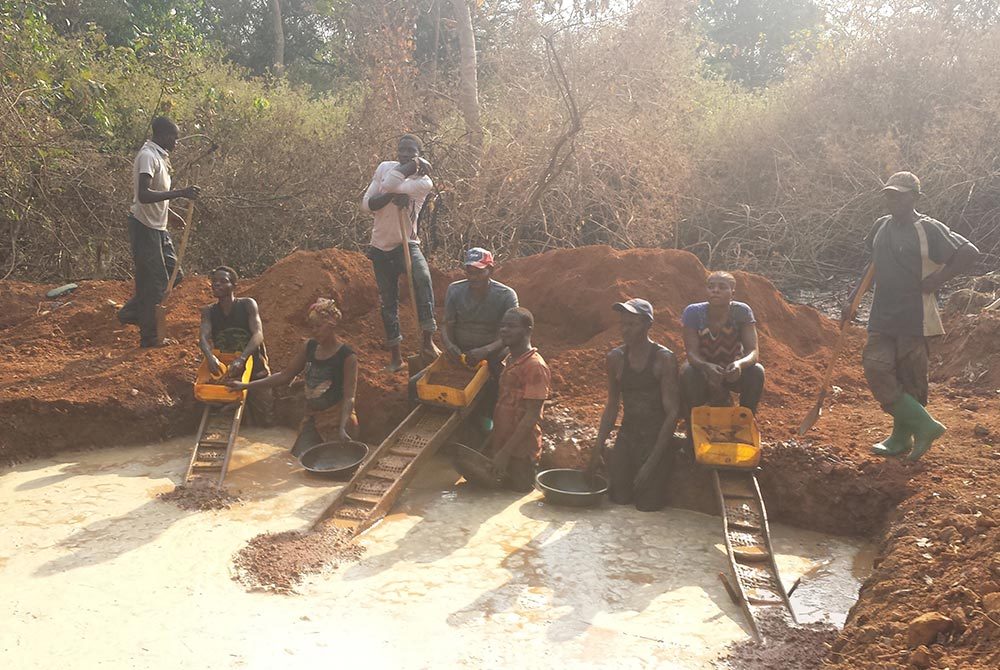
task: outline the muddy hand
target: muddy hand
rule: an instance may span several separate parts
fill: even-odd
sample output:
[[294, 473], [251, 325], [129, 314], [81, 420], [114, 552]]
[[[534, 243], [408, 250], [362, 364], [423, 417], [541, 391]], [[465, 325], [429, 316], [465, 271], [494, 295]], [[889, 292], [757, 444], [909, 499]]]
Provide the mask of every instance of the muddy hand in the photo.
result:
[[208, 359], [208, 365], [212, 376], [217, 378], [223, 374], [223, 370], [221, 362], [214, 355]]

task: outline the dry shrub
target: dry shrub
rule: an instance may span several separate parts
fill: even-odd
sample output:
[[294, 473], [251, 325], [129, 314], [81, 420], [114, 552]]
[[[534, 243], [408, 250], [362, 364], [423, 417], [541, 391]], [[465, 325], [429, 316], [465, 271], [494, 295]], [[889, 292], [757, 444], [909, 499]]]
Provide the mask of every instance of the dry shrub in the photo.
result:
[[1000, 28], [996, 24], [960, 23], [937, 16], [911, 14], [909, 18], [868, 25], [867, 31], [821, 53], [815, 61], [786, 84], [732, 110], [717, 127], [709, 129], [694, 160], [698, 186], [687, 198], [682, 239], [714, 265], [753, 267], [780, 278], [821, 280], [828, 275], [857, 268], [865, 260], [862, 240], [881, 211], [880, 181], [896, 170], [910, 170], [921, 176], [926, 194], [919, 209], [951, 226], [988, 252], [987, 264], [996, 265], [1000, 248], [1000, 172], [995, 139], [1000, 121]]
[[124, 221], [131, 198], [130, 164], [155, 110], [168, 110], [193, 137], [172, 156], [177, 184], [191, 180], [190, 160], [214, 140], [222, 148], [201, 166], [197, 181], [204, 188], [186, 264], [197, 271], [225, 262], [253, 275], [296, 248], [365, 246], [371, 219], [357, 206], [376, 164], [394, 155], [395, 140], [403, 130], [421, 133], [435, 168], [436, 193], [422, 223], [426, 245], [441, 264], [475, 243], [509, 256], [598, 242], [617, 246], [680, 246], [695, 251], [710, 265], [758, 269], [780, 279], [814, 280], [858, 267], [865, 257], [860, 241], [879, 212], [878, 181], [899, 168], [920, 174], [928, 192], [922, 208], [978, 243], [996, 264], [1000, 239], [1000, 177], [995, 144], [1000, 116], [1000, 31], [995, 20], [925, 11], [886, 23], [876, 11], [843, 23], [856, 29], [829, 41], [812, 62], [780, 86], [752, 96], [703, 75], [685, 0], [639, 2], [628, 12], [582, 23], [544, 22], [530, 11], [513, 14], [501, 47], [480, 52], [480, 97], [487, 142], [477, 165], [455, 103], [456, 71], [435, 70], [432, 78], [409, 60], [411, 15], [393, 11], [390, 0], [372, 0], [352, 14], [355, 29], [375, 25], [356, 46], [369, 64], [369, 77], [326, 97], [281, 81], [251, 78], [210, 54], [179, 52], [167, 59], [147, 59], [102, 48], [99, 36], [60, 38], [39, 28], [44, 50], [31, 49], [29, 30], [2, 30], [0, 96], [0, 275], [46, 280], [126, 275], [131, 271]]

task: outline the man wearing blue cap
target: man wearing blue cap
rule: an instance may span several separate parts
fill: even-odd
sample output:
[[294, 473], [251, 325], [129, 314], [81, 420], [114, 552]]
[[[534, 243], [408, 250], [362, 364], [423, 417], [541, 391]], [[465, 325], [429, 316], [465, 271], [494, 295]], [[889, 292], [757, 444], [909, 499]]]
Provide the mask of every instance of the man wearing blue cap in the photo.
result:
[[647, 301], [636, 297], [613, 305], [613, 309], [619, 312], [624, 345], [610, 351], [606, 358], [608, 396], [588, 471], [596, 470], [606, 443], [618, 417], [619, 407], [623, 409], [622, 422], [614, 445], [607, 457], [610, 499], [617, 504], [633, 504], [639, 511], [655, 511], [663, 508], [667, 501], [667, 482], [675, 454], [672, 442], [674, 430], [680, 415], [680, 391], [677, 360], [672, 351], [650, 340], [649, 332], [653, 322], [653, 306]]

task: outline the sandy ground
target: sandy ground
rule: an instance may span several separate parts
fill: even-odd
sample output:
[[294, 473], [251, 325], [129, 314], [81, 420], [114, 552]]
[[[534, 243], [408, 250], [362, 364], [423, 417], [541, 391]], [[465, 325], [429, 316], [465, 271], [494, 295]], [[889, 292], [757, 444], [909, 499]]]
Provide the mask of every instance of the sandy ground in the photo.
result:
[[[0, 538], [0, 608], [8, 614], [0, 632], [0, 648], [16, 668], [311, 668], [334, 659], [359, 661], [371, 668], [484, 667], [512, 664], [522, 667], [708, 668], [725, 644], [748, 636], [740, 611], [730, 602], [715, 575], [726, 568], [719, 519], [677, 509], [649, 515], [611, 506], [584, 512], [545, 505], [538, 496], [475, 491], [461, 484], [443, 459], [432, 463], [400, 501], [394, 513], [362, 538], [368, 552], [361, 562], [307, 580], [294, 596], [247, 592], [231, 578], [231, 556], [257, 533], [305, 527], [324, 507], [339, 485], [305, 476], [286, 454], [294, 435], [286, 429], [245, 430], [228, 482], [247, 502], [226, 511], [188, 512], [155, 498], [183, 476], [191, 437], [152, 445], [60, 454], [57, 460], [34, 460], [0, 472], [0, 512], [7, 528]], [[785, 584], [804, 576], [793, 600], [802, 619], [842, 621], [867, 570], [871, 548], [861, 542], [776, 525], [772, 531]]]

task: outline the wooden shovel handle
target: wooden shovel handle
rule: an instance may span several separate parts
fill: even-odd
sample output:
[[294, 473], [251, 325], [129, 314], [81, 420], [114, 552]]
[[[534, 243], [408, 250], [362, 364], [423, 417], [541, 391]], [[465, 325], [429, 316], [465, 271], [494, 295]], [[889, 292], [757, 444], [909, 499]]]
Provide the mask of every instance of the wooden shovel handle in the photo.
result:
[[849, 306], [845, 319], [841, 324], [837, 341], [832, 352], [830, 360], [820, 385], [814, 406], [803, 420], [797, 431], [799, 435], [804, 435], [815, 423], [819, 418], [828, 388], [832, 380], [832, 375], [846, 339], [847, 328], [848, 324], [854, 317], [865, 294], [871, 286], [874, 276], [874, 263], [870, 263]]
[[188, 199], [184, 218], [185, 222], [185, 226], [177, 252], [176, 260], [174, 268], [171, 273], [165, 293], [159, 304], [164, 305], [170, 296], [177, 276], [179, 272], [188, 241], [193, 225], [194, 200]]

